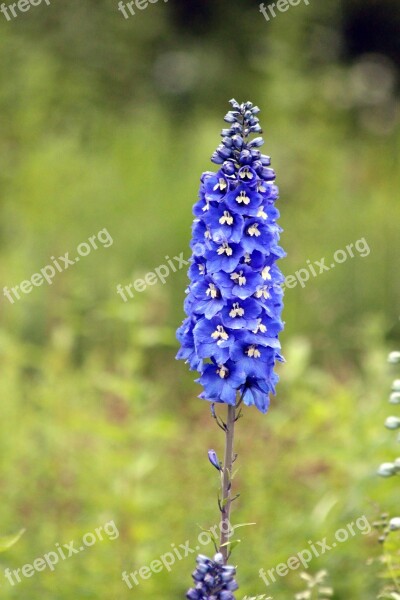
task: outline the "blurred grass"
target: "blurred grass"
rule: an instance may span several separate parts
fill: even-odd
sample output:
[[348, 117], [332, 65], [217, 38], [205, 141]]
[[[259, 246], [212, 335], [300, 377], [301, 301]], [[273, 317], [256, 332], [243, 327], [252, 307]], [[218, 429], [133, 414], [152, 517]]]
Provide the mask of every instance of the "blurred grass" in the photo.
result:
[[[217, 480], [205, 457], [208, 447], [221, 451], [222, 441], [204, 403], [195, 399], [198, 389], [185, 365], [175, 363], [174, 331], [181, 320], [186, 274], [182, 270], [125, 304], [116, 293], [116, 284], [127, 284], [165, 262], [165, 256], [188, 255], [191, 215], [201, 171], [211, 168], [208, 158], [217, 144], [226, 105], [199, 103], [181, 118], [166, 102], [151, 96], [119, 113], [110, 111], [97, 86], [78, 69], [65, 70], [51, 52], [3, 28], [0, 40], [4, 55], [13, 57], [13, 69], [0, 93], [1, 125], [0, 275], [4, 286], [12, 287], [47, 265], [51, 256], [61, 256], [106, 227], [115, 243], [97, 251], [12, 305], [3, 297], [0, 304], [1, 484], [0, 534], [28, 529], [21, 541], [0, 558], [2, 567], [18, 568], [53, 549], [55, 543], [69, 543], [113, 518], [120, 532], [119, 540], [102, 542], [59, 565], [54, 573], [44, 571], [12, 588], [0, 573], [2, 598], [42, 600], [81, 598], [182, 598], [190, 582], [193, 558], [176, 563], [171, 573], [161, 572], [131, 592], [121, 580], [121, 572], [135, 570], [189, 539], [195, 544], [200, 526], [215, 526]], [[303, 58], [295, 50], [302, 40], [293, 18], [293, 50], [276, 36], [269, 41], [267, 62], [255, 50], [252, 60], [258, 74], [256, 102], [262, 107], [267, 153], [271, 153], [281, 189], [282, 243], [289, 255], [281, 265], [286, 275], [326, 256], [364, 236], [371, 250], [369, 257], [358, 257], [286, 293], [284, 348], [286, 359], [278, 396], [267, 418], [248, 410], [238, 429], [239, 471], [237, 483], [242, 494], [233, 520], [258, 524], [241, 531], [242, 544], [235, 552], [242, 595], [265, 592], [258, 568], [271, 568], [307, 546], [308, 539], [320, 540], [365, 513], [372, 521], [380, 509], [397, 510], [395, 484], [376, 480], [375, 469], [394, 449], [382, 424], [388, 413], [385, 401], [390, 382], [384, 356], [399, 340], [398, 312], [400, 255], [398, 251], [400, 134], [398, 124], [383, 135], [362, 126], [366, 108], [342, 102], [350, 95], [350, 71], [333, 64], [310, 73], [298, 70]], [[376, 597], [375, 567], [366, 567], [367, 560], [380, 554], [374, 540], [360, 535], [313, 563], [312, 569], [327, 568], [339, 599]], [[296, 572], [277, 583], [272, 592], [276, 598], [289, 598], [298, 587]], [[237, 94], [232, 82], [225, 95]], [[150, 85], [140, 89], [145, 98]]]

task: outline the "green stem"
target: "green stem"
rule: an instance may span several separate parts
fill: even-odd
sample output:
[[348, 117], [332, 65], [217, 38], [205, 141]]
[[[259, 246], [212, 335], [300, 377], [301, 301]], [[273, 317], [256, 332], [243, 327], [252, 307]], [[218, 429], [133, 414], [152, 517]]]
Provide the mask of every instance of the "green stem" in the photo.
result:
[[399, 583], [393, 568], [393, 565], [390, 553], [387, 553], [384, 546], [384, 551], [383, 553], [386, 560], [386, 565], [387, 563], [389, 573], [392, 578], [395, 587], [397, 592], [400, 593], [400, 590]]
[[231, 498], [232, 476], [232, 470], [234, 458], [233, 450], [234, 448], [234, 433], [236, 417], [236, 407], [228, 405], [226, 428], [225, 453], [221, 479], [222, 483], [221, 512], [222, 516], [221, 525], [220, 550], [224, 558], [225, 563], [227, 562], [229, 551], [227, 544], [230, 536], [230, 515], [232, 499]]

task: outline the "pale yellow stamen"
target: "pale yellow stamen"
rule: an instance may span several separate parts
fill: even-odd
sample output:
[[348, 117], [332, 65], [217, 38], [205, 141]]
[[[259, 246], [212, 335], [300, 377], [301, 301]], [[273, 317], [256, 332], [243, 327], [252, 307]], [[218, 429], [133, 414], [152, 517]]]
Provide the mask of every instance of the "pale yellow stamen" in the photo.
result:
[[253, 179], [253, 174], [251, 173], [250, 172], [248, 168], [244, 168], [242, 172], [240, 174], [240, 178], [243, 179], [247, 177], [249, 180]]
[[262, 183], [258, 183], [257, 186], [257, 191], [259, 192], [263, 192], [263, 193], [267, 191], [267, 190]]
[[205, 265], [201, 264], [198, 264], [199, 273], [202, 275], [206, 274], [205, 273]]
[[206, 295], [208, 296], [210, 295], [213, 299], [218, 297], [219, 295], [218, 289], [216, 287], [213, 283], [210, 283], [208, 288], [206, 291]]
[[270, 268], [271, 268], [270, 266], [266, 266], [262, 271], [261, 275], [264, 280], [271, 280]]
[[222, 191], [226, 189], [227, 188], [227, 184], [225, 180], [221, 178], [220, 178], [218, 183], [214, 186], [213, 190], [215, 191], [219, 190]]
[[258, 228], [258, 224], [256, 223], [252, 224], [247, 230], [248, 235], [257, 237], [261, 235], [261, 233]]
[[225, 253], [228, 256], [232, 256], [233, 252], [229, 245], [225, 242], [218, 248], [217, 253], [219, 255], [221, 255]]
[[226, 378], [229, 374], [229, 370], [224, 366], [222, 364], [216, 372], [220, 377], [222, 379]]
[[230, 213], [228, 211], [224, 211], [224, 212], [223, 216], [219, 219], [219, 223], [223, 225], [224, 224], [232, 225], [234, 220]]
[[262, 287], [254, 293], [256, 298], [260, 298], [264, 297], [265, 299], [269, 299], [270, 297], [270, 295], [267, 288], [266, 287]]
[[254, 358], [259, 358], [261, 355], [260, 351], [259, 351], [255, 345], [251, 345], [246, 351], [246, 353], [249, 357]]
[[246, 277], [243, 275], [243, 271], [238, 272], [240, 273], [232, 273], [231, 275], [231, 279], [236, 282], [239, 286], [245, 285], [247, 280], [246, 281]]
[[245, 253], [244, 257], [244, 261], [247, 265], [248, 264], [251, 262], [251, 257], [249, 253]]
[[261, 206], [257, 215], [257, 217], [259, 217], [265, 220], [266, 218], [267, 220], [267, 215], [264, 211], [264, 207], [262, 206]]
[[253, 330], [253, 333], [256, 334], [260, 332], [262, 333], [266, 333], [267, 331], [267, 327], [263, 324], [261, 319], [258, 319], [258, 321], [257, 326], [255, 330]]
[[244, 309], [240, 307], [239, 303], [234, 303], [230, 312], [229, 311], [229, 316], [232, 318], [234, 318], [238, 316], [241, 317], [244, 315]]
[[229, 337], [225, 330], [224, 330], [223, 326], [219, 325], [218, 325], [216, 329], [211, 335], [211, 337], [215, 340], [220, 340], [220, 339], [225, 341], [229, 339]]
[[250, 204], [250, 200], [246, 194], [246, 192], [245, 191], [241, 191], [239, 195], [239, 196], [236, 197], [236, 201], [240, 204], [242, 203], [246, 205]]

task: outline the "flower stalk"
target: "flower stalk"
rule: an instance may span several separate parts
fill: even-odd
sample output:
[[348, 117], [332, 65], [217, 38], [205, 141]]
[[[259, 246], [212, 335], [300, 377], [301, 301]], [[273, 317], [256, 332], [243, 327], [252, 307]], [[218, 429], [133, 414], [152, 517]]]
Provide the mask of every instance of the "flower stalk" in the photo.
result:
[[228, 404], [226, 425], [225, 449], [224, 462], [221, 474], [222, 490], [222, 495], [220, 503], [221, 515], [221, 525], [220, 550], [226, 564], [230, 553], [228, 544], [230, 532], [230, 518], [232, 499], [231, 493], [232, 489], [233, 468], [234, 458], [234, 437], [236, 417], [236, 407]]

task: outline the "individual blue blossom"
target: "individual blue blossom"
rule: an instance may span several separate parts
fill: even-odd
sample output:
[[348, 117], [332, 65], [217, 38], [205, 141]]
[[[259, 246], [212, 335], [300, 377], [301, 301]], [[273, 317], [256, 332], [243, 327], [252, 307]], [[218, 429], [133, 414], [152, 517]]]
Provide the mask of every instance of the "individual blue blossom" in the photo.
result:
[[243, 300], [236, 298], [234, 298], [227, 302], [221, 312], [221, 319], [224, 327], [232, 329], [249, 329], [257, 327], [257, 317], [261, 314], [262, 308], [258, 302], [254, 298], [250, 298]]
[[210, 319], [223, 309], [226, 303], [222, 296], [221, 290], [215, 281], [210, 276], [206, 276], [193, 284], [189, 296], [193, 301], [193, 308], [196, 312], [202, 314], [203, 312], [207, 319]]
[[228, 361], [224, 364], [219, 364], [213, 361], [212, 363], [206, 365], [201, 376], [197, 381], [207, 390], [200, 395], [200, 397], [214, 402], [218, 402], [235, 405], [236, 401], [236, 391], [246, 380], [246, 374], [241, 365], [239, 366], [232, 361]]
[[239, 214], [231, 212], [224, 202], [220, 202], [217, 206], [212, 206], [210, 205], [208, 210], [204, 212], [204, 221], [212, 233], [211, 234], [212, 240], [217, 243], [229, 240], [237, 243], [241, 241], [243, 233], [244, 223], [244, 218]]
[[228, 361], [231, 353], [231, 349], [235, 342], [234, 333], [226, 329], [223, 325], [220, 317], [215, 317], [210, 320], [205, 318], [198, 320], [193, 330], [193, 336], [195, 345], [195, 349], [198, 356], [203, 359], [212, 358], [219, 364], [223, 364]]
[[203, 555], [199, 555], [196, 560], [197, 566], [192, 575], [194, 582], [194, 586], [187, 592], [186, 597], [189, 600], [236, 600], [233, 592], [237, 590], [238, 586], [235, 580], [236, 570], [233, 566], [224, 565], [224, 560], [222, 554], [218, 553], [211, 559]]
[[270, 393], [274, 393], [278, 377], [274, 370], [276, 363], [282, 359], [278, 337], [283, 328], [281, 316], [283, 305], [283, 276], [276, 262], [286, 254], [279, 245], [281, 229], [277, 222], [280, 213], [275, 206], [279, 193], [269, 156], [262, 154], [260, 149], [263, 144], [258, 116], [260, 109], [249, 102], [241, 104], [232, 99], [232, 110], [224, 117], [228, 125], [221, 133], [222, 141], [211, 159], [219, 167], [216, 172], [207, 171], [202, 174], [198, 201], [193, 208], [194, 218], [191, 244], [192, 254], [189, 275], [190, 280], [184, 305], [187, 318], [177, 334], [181, 347], [177, 357], [186, 361], [192, 369], [200, 372], [199, 383], [204, 387], [200, 397], [210, 401], [234, 405], [239, 395], [247, 406], [255, 405], [262, 413], [268, 410]]
[[231, 273], [226, 273], [222, 271], [213, 275], [213, 278], [220, 287], [221, 293], [225, 299], [239, 298], [243, 300], [254, 295], [257, 290], [264, 282], [261, 273], [253, 271], [247, 264], [241, 264]]

